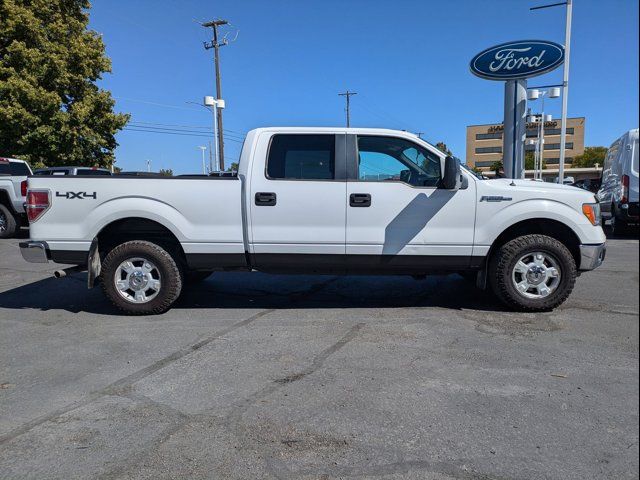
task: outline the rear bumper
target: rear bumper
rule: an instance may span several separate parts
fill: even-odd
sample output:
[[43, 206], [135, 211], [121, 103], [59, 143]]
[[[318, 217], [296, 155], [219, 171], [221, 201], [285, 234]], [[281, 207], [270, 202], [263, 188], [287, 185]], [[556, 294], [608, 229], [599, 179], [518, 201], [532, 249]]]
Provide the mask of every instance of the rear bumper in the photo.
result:
[[580, 245], [580, 250], [581, 258], [579, 268], [580, 271], [585, 271], [592, 270], [600, 266], [604, 261], [606, 254], [606, 243], [596, 244]]
[[49, 259], [48, 254], [48, 247], [46, 242], [34, 241], [29, 241], [25, 242], [20, 242], [19, 246], [22, 257], [28, 262], [33, 263], [48, 263]]
[[[33, 263], [46, 263], [50, 261], [61, 264], [78, 265], [87, 265], [89, 251], [79, 250], [64, 250], [55, 248], [59, 242], [52, 242], [51, 246], [47, 242], [30, 240], [19, 244], [22, 257], [28, 262]], [[54, 249], [51, 248], [53, 245]]]

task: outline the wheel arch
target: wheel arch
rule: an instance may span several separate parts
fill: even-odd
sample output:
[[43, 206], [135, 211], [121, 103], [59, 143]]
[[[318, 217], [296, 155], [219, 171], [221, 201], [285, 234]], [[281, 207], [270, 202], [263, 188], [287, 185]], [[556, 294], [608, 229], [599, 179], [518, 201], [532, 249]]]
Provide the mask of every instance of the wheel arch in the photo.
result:
[[114, 247], [127, 241], [140, 240], [148, 241], [156, 244], [164, 248], [172, 254], [177, 256], [181, 262], [186, 263], [186, 258], [185, 253], [179, 240], [175, 234], [166, 226], [157, 221], [142, 217], [137, 217], [133, 216], [114, 220], [102, 227], [95, 237], [98, 242], [98, 249], [101, 259]]
[[531, 218], [514, 223], [505, 229], [496, 237], [491, 246], [486, 259], [490, 259], [493, 254], [500, 246], [515, 238], [525, 235], [534, 234], [541, 234], [554, 238], [564, 244], [571, 253], [577, 265], [579, 265], [581, 257], [580, 250], [580, 239], [574, 230], [566, 224], [559, 221], [547, 218]]

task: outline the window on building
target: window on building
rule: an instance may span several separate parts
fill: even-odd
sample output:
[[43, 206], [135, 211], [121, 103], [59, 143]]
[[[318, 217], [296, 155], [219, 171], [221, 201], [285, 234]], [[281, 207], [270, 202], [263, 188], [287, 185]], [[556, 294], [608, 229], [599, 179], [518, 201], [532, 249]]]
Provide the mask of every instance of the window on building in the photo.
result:
[[[560, 143], [546, 143], [544, 146], [544, 150], [559, 150], [560, 148]], [[566, 142], [565, 147], [567, 149], [573, 149], [573, 142]]]
[[273, 137], [269, 151], [267, 163], [267, 174], [269, 178], [274, 179], [330, 180], [335, 178], [335, 135], [312, 135], [280, 134]]
[[475, 164], [475, 166], [480, 168], [483, 167], [490, 167], [496, 162], [494, 161], [476, 161]]
[[358, 136], [358, 178], [362, 181], [402, 181], [411, 185], [436, 187], [439, 183], [441, 178], [441, 168], [439, 156], [408, 140], [393, 137], [371, 136]]
[[500, 146], [496, 146], [494, 147], [479, 147], [475, 149], [475, 153], [477, 154], [496, 153], [502, 153], [502, 147]]
[[[544, 132], [545, 136], [560, 135], [562, 130], [558, 128], [545, 128]], [[527, 129], [526, 134], [527, 138], [534, 138], [538, 136], [538, 129]], [[574, 135], [574, 129], [575, 128], [571, 127], [566, 129], [567, 135]]]
[[498, 139], [502, 139], [502, 132], [494, 132], [492, 133], [482, 133], [476, 134], [476, 140]]

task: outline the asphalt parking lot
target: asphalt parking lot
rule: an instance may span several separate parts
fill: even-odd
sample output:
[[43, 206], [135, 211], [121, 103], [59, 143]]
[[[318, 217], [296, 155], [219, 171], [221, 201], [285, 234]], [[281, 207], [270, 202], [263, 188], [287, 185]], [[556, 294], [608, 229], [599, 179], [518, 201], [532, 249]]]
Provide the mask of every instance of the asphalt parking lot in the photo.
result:
[[0, 240], [0, 478], [113, 479], [231, 478], [329, 479], [333, 478], [498, 479], [533, 479], [638, 478], [638, 239], [610, 239], [606, 264], [580, 278], [569, 301], [553, 313], [521, 314], [507, 312], [487, 294], [476, 290], [456, 275], [417, 280], [407, 277], [286, 276], [237, 273], [216, 274], [185, 293], [175, 308], [162, 316], [134, 318], [120, 315], [107, 303], [99, 289], [86, 291], [84, 273], [60, 280], [50, 277], [55, 266], [24, 263], [17, 250], [18, 240]]

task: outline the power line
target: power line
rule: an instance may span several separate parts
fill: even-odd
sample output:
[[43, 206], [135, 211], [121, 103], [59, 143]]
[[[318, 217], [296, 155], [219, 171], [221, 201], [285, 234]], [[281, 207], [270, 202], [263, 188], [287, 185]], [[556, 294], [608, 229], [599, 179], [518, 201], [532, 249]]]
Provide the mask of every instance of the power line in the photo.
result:
[[[184, 133], [199, 134], [203, 134], [211, 136], [207, 131], [189, 130], [191, 129], [181, 128], [159, 127], [155, 126], [143, 125], [130, 123], [127, 127], [131, 128], [135, 128], [151, 130], [159, 132], [165, 132], [169, 133], [173, 132]], [[232, 135], [228, 134], [228, 137], [233, 140], [243, 140], [243, 137], [236, 135]]]
[[[196, 125], [185, 125], [177, 124], [157, 123], [153, 122], [133, 121], [133, 120], [128, 123], [131, 124], [140, 124], [154, 126], [178, 127], [181, 128], [193, 128], [209, 130], [212, 128], [210, 126]], [[244, 136], [247, 132], [242, 132], [226, 129], [223, 131]]]
[[350, 126], [350, 97], [357, 94], [357, 92], [351, 92], [348, 90], [345, 92], [337, 94], [340, 96], [344, 96], [346, 100], [346, 125], [348, 129]]
[[[201, 137], [212, 138], [214, 134], [208, 134], [204, 132], [177, 131], [149, 129], [147, 128], [133, 126], [131, 127], [124, 127], [123, 131], [141, 132], [163, 134], [176, 135], [197, 137]], [[238, 143], [243, 143], [244, 140], [227, 137], [230, 141]]]

